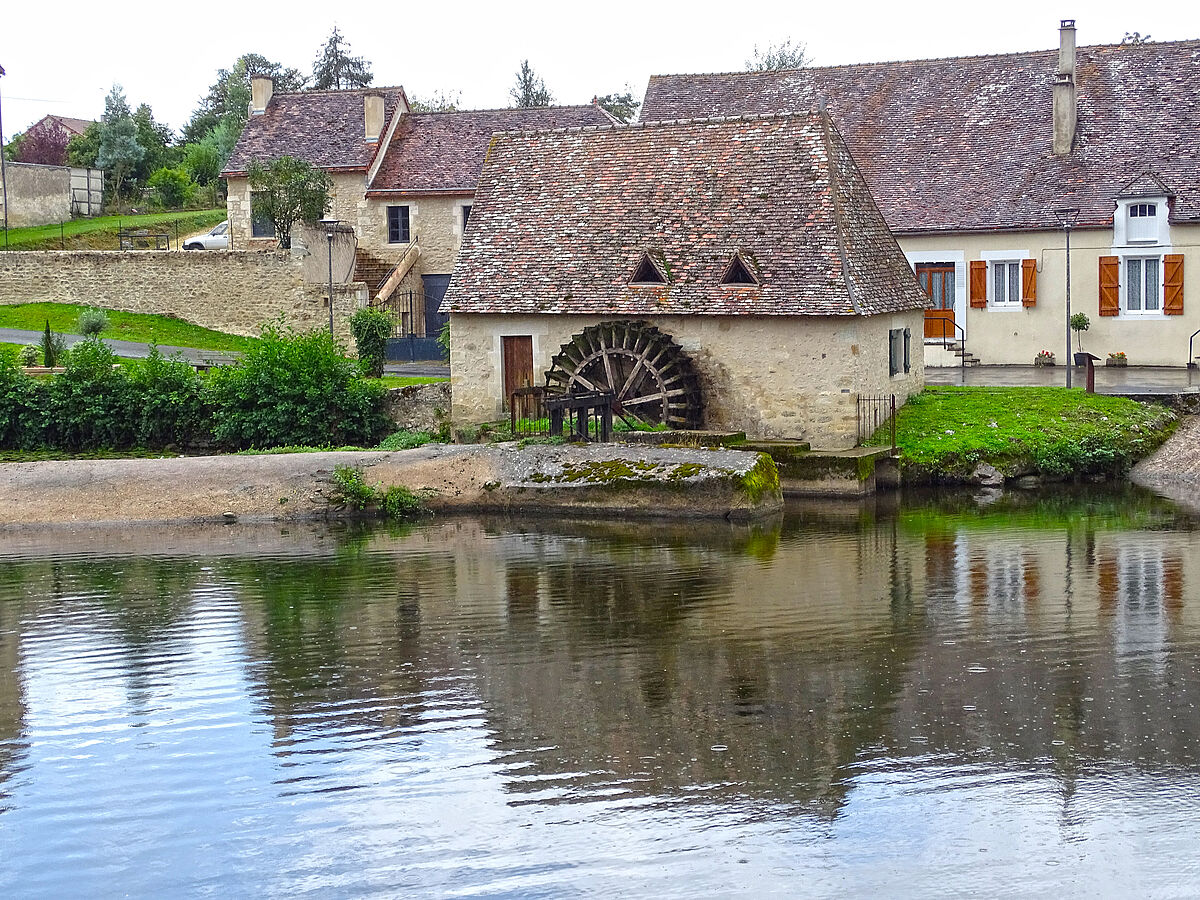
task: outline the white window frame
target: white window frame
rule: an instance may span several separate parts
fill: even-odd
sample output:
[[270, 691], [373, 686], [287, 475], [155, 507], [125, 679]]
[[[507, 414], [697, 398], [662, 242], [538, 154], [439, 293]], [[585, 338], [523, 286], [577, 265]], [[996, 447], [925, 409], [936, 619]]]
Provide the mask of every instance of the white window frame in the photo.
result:
[[[996, 251], [982, 251], [979, 257], [988, 263], [987, 274], [987, 308], [999, 311], [1015, 311], [1024, 309], [1023, 298], [1023, 272], [1020, 264], [1025, 260], [1033, 258], [1031, 252], [1027, 250], [1000, 250]], [[1019, 292], [1016, 300], [999, 301], [995, 296], [994, 280], [995, 276], [995, 267], [1001, 264], [1016, 264], [1019, 270], [1018, 281]]]
[[[1120, 273], [1119, 280], [1120, 312], [1118, 316], [1135, 319], [1158, 319], [1165, 318], [1164, 306], [1164, 269], [1163, 254], [1155, 253], [1144, 254], [1128, 253], [1120, 256]], [[1143, 260], [1141, 277], [1143, 292], [1141, 309], [1129, 309], [1129, 300], [1128, 260]], [[1156, 261], [1158, 268], [1157, 309], [1146, 310], [1144, 287], [1145, 283], [1145, 261]]]
[[[1147, 196], [1120, 199], [1116, 201], [1116, 211], [1114, 215], [1114, 248], [1137, 248], [1168, 245], [1170, 241], [1168, 199], [1164, 196]], [[1142, 218], [1131, 216], [1131, 210], [1144, 205], [1152, 205], [1156, 206], [1155, 225], [1152, 235], [1131, 239], [1130, 218]], [[1130, 255], [1140, 255], [1133, 251]]]
[[[967, 317], [967, 287], [968, 277], [966, 260], [964, 251], [959, 250], [905, 251], [908, 263], [915, 273], [917, 263], [947, 263], [955, 265], [955, 300], [954, 305], [955, 321], [963, 330], [964, 335], [969, 334], [969, 325]], [[934, 344], [943, 342], [941, 337], [923, 338], [924, 343]]]

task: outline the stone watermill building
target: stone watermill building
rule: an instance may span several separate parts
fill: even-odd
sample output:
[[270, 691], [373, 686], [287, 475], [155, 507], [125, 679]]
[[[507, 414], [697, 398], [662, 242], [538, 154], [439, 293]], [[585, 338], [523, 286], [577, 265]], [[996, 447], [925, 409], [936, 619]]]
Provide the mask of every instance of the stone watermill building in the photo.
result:
[[514, 388], [549, 383], [552, 389], [596, 387], [617, 393], [620, 410], [644, 420], [745, 431], [752, 436], [802, 439], [824, 449], [854, 445], [858, 397], [894, 393], [899, 403], [923, 386], [921, 331], [926, 299], [837, 130], [824, 113], [498, 133], [491, 141], [472, 216], [443, 306], [451, 314], [453, 418], [461, 424], [499, 419]]

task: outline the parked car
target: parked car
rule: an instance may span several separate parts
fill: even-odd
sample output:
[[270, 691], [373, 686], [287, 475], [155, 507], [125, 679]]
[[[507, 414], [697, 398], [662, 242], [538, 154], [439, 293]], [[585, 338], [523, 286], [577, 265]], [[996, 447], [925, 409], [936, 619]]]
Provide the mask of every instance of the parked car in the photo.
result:
[[229, 245], [229, 237], [228, 233], [229, 221], [223, 221], [206, 234], [186, 239], [183, 245], [184, 250], [206, 250], [228, 249]]

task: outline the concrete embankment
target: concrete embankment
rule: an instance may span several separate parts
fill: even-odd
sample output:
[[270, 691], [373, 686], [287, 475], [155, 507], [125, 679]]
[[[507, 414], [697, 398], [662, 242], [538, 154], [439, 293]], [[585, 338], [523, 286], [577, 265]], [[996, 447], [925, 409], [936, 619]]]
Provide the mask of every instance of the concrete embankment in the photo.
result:
[[683, 516], [751, 518], [776, 512], [783, 506], [777, 470], [767, 455], [727, 450], [659, 448], [616, 445], [525, 447], [502, 445], [429, 445], [413, 450], [393, 452], [369, 451], [134, 460], [78, 460], [0, 464], [0, 526], [107, 524], [136, 522], [277, 521], [344, 517], [355, 513], [340, 501], [332, 476], [339, 465], [360, 469], [364, 483], [381, 489], [399, 484], [419, 494], [431, 511], [511, 511], [633, 516]]
[[1200, 511], [1200, 417], [1194, 416], [1185, 419], [1170, 438], [1155, 452], [1133, 467], [1130, 476], [1135, 483], [1168, 497], [1195, 511]]

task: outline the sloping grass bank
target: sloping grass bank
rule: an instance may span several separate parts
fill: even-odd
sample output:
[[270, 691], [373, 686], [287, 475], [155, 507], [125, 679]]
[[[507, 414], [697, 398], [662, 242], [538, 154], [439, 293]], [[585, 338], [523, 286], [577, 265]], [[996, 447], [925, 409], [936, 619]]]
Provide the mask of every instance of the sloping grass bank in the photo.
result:
[[[978, 465], [989, 464], [1009, 478], [1032, 473], [1053, 478], [1071, 478], [1120, 475], [1163, 443], [1177, 425], [1177, 416], [1165, 407], [1056, 387], [1034, 388], [933, 387], [908, 401], [897, 414], [897, 442], [904, 481], [912, 483], [970, 481]], [[880, 432], [871, 443], [884, 444], [889, 436]]]
[[122, 229], [141, 229], [170, 234], [174, 250], [176, 237], [183, 238], [197, 231], [209, 229], [224, 220], [228, 214], [224, 208], [210, 210], [171, 212], [125, 216], [110, 216], [75, 219], [61, 224], [8, 229], [8, 249], [13, 250], [57, 250], [66, 249], [119, 250], [118, 231]]
[[[135, 313], [104, 309], [109, 324], [102, 334], [103, 338], [218, 351], [247, 351], [258, 339], [233, 335], [209, 329], [169, 316]], [[22, 304], [0, 305], [0, 327], [42, 332], [48, 320], [53, 332], [77, 335], [79, 315], [85, 307], [71, 304], [50, 302], [32, 302]]]

